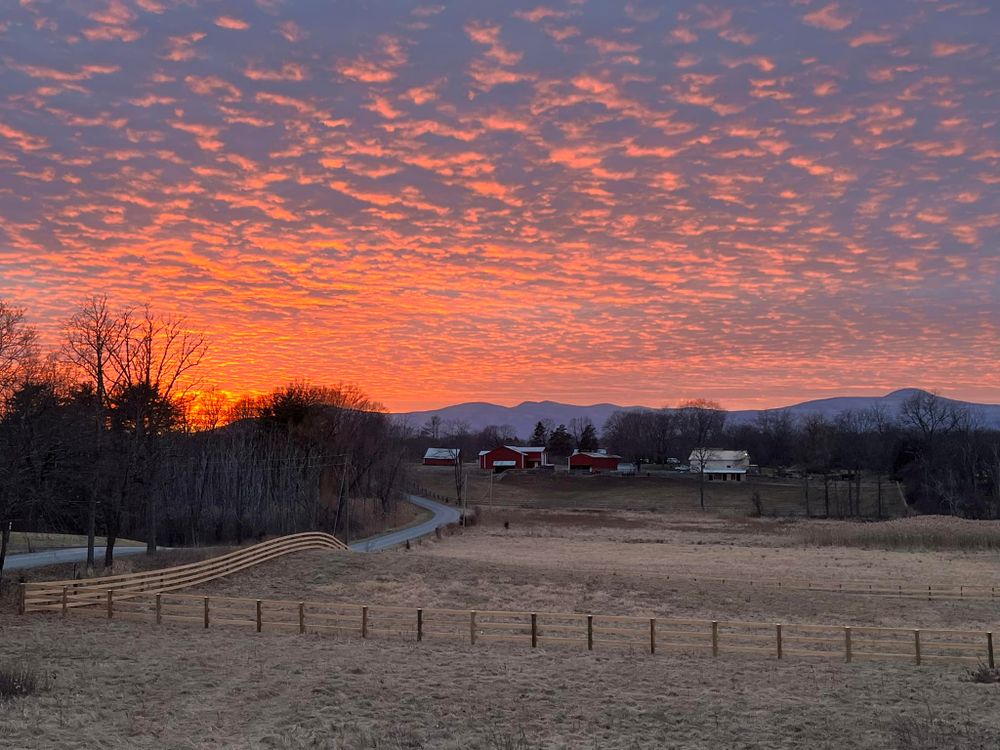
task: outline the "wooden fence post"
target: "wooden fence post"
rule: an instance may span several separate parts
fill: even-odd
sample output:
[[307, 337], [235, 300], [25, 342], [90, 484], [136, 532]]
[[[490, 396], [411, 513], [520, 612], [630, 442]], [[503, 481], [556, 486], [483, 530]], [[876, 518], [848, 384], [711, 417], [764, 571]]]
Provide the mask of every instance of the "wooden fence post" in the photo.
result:
[[22, 615], [26, 614], [26, 592], [27, 584], [22, 582], [19, 586], [18, 599], [18, 614]]
[[258, 599], [256, 602], [256, 632], [262, 632], [262, 600]]
[[776, 655], [779, 660], [783, 658], [782, 628], [782, 624], [776, 624]]
[[304, 634], [306, 631], [305, 616], [305, 602], [299, 602], [298, 607], [299, 631], [300, 634]]
[[367, 639], [368, 635], [368, 606], [362, 606], [362, 616], [361, 633], [363, 639]]
[[593, 633], [593, 615], [587, 615], [587, 644], [588, 650], [592, 651], [594, 646]]
[[845, 659], [847, 663], [852, 663], [852, 640], [851, 629], [848, 625], [844, 627], [845, 645]]
[[422, 641], [423, 635], [423, 612], [422, 608], [417, 608], [417, 642]]
[[719, 654], [718, 621], [712, 621], [712, 653], [713, 657], [717, 657]]
[[107, 619], [109, 620], [113, 619], [113, 589], [108, 589], [106, 599]]
[[68, 613], [68, 588], [63, 586], [62, 591], [62, 596], [61, 600], [62, 610], [62, 615], [65, 619]]
[[530, 614], [531, 620], [531, 647], [536, 648], [538, 643], [537, 620], [537, 613], [533, 612]]
[[208, 629], [210, 621], [209, 616], [209, 597], [205, 596], [207, 597], [203, 597], [203, 624], [205, 629]]
[[994, 654], [993, 641], [993, 632], [986, 632], [987, 640], [987, 647], [988, 665], [991, 669], [995, 668]]
[[474, 611], [470, 611], [470, 641], [471, 645], [475, 645], [476, 641], [476, 611], [472, 610]]
[[162, 613], [161, 594], [157, 593], [155, 597], [155, 625], [161, 625], [162, 621]]
[[656, 645], [656, 632], [655, 628], [656, 624], [656, 618], [649, 618], [650, 653], [655, 655]]
[[921, 663], [921, 654], [920, 633], [920, 629], [913, 630], [914, 635], [915, 657], [915, 664], [919, 666]]

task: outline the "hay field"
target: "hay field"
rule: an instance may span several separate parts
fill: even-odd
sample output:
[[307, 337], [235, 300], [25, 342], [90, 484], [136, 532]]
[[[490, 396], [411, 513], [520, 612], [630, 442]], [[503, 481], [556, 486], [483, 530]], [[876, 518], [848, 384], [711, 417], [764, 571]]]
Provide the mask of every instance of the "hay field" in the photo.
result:
[[[571, 475], [562, 470], [547, 474], [513, 472], [492, 476], [471, 464], [467, 469], [467, 499], [469, 504], [557, 509], [647, 510], [661, 512], [700, 512], [698, 474], [655, 473], [649, 476], [625, 477], [614, 475]], [[748, 482], [705, 481], [706, 511], [725, 515], [746, 516], [753, 512], [751, 493], [759, 492], [764, 516], [802, 517], [806, 515], [803, 481], [752, 476]], [[448, 498], [455, 498], [455, 484], [452, 468], [415, 466], [412, 473], [419, 485]], [[882, 487], [884, 517], [904, 515], [905, 511], [895, 486], [885, 481]], [[831, 516], [836, 516], [847, 508], [847, 482], [831, 482], [829, 486]], [[824, 512], [824, 486], [815, 478], [810, 481], [810, 512], [814, 517]], [[876, 512], [876, 483], [865, 480], [862, 484], [862, 512], [874, 518]]]
[[[7, 599], [0, 617], [3, 639], [0, 660], [27, 660], [48, 676], [48, 686], [36, 695], [0, 704], [0, 746], [24, 748], [108, 747], [113, 748], [486, 748], [498, 750], [529, 748], [996, 748], [1000, 743], [1000, 686], [968, 683], [963, 666], [824, 662], [668, 653], [602, 652], [557, 645], [532, 651], [526, 645], [394, 640], [162, 626], [95, 620], [13, 616]], [[700, 515], [500, 509], [484, 513], [477, 526], [403, 549], [372, 555], [303, 552], [198, 588], [203, 593], [465, 608], [507, 608], [816, 623], [1000, 629], [998, 607], [992, 602], [903, 600], [668, 580], [671, 571], [703, 569], [733, 575], [752, 569], [796, 575], [818, 569], [829, 575], [892, 576], [901, 580], [1000, 578], [1000, 561], [987, 551], [913, 551], [807, 546], [797, 523]]]

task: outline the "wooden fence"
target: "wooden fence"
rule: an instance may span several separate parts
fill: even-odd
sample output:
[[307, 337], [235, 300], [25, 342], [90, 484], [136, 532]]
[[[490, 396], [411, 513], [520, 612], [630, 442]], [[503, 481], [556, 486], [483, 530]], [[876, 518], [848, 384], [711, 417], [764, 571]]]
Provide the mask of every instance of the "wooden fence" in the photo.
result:
[[890, 580], [874, 581], [838, 580], [815, 581], [800, 579], [788, 579], [690, 576], [664, 575], [665, 580], [731, 585], [743, 585], [752, 588], [766, 588], [833, 593], [930, 600], [997, 600], [999, 586], [994, 584], [922, 583], [894, 583]]
[[423, 608], [289, 600], [271, 600], [146, 591], [78, 590], [64, 585], [56, 603], [34, 603], [31, 611], [151, 623], [180, 623], [202, 628], [229, 627], [296, 633], [342, 633], [368, 638], [398, 637], [416, 641], [439, 639], [476, 643], [508, 642], [532, 647], [561, 646], [591, 650], [618, 649], [702, 653], [717, 657], [729, 654], [746, 654], [778, 658], [813, 658], [850, 661], [895, 660], [921, 665], [942, 662], [982, 662], [994, 667], [993, 632], [944, 629], [925, 629], [705, 620], [571, 613]]
[[348, 552], [348, 546], [332, 535], [318, 532], [308, 532], [281, 537], [199, 562], [151, 571], [87, 579], [23, 583], [19, 609], [23, 613], [46, 610], [65, 601], [64, 593], [68, 590], [72, 593], [70, 606], [86, 606], [92, 596], [105, 596], [110, 590], [119, 595], [153, 591], [160, 592], [175, 591], [226, 576], [294, 552], [316, 549], [328, 549]]

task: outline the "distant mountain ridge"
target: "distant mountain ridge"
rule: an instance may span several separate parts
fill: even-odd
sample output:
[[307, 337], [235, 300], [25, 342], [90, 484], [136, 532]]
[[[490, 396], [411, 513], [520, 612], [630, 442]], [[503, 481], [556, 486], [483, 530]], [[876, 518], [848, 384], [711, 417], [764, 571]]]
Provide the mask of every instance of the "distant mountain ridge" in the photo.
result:
[[[468, 402], [430, 410], [401, 413], [394, 415], [419, 429], [433, 416], [439, 416], [443, 422], [465, 422], [473, 432], [490, 425], [512, 425], [520, 438], [528, 438], [538, 421], [549, 419], [556, 424], [568, 424], [574, 417], [590, 419], [600, 429], [611, 414], [618, 410], [649, 409], [643, 406], [623, 406], [607, 403], [588, 405], [575, 405], [549, 401], [526, 401], [511, 408], [486, 402]], [[897, 415], [903, 402], [921, 389], [908, 388], [893, 391], [883, 396], [848, 396], [819, 399], [767, 410], [737, 410], [728, 412], [729, 424], [743, 424], [756, 420], [761, 412], [784, 410], [796, 417], [818, 414], [831, 418], [847, 410], [863, 410], [877, 405], [883, 407], [892, 417]], [[981, 404], [943, 398], [947, 402], [968, 410], [982, 426], [1000, 429], [1000, 404]]]

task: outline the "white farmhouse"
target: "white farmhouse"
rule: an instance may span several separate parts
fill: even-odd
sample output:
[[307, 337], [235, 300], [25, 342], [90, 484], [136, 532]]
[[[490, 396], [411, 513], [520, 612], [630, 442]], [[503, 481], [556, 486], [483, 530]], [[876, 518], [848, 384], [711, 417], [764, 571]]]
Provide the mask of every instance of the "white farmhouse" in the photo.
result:
[[691, 473], [701, 473], [703, 460], [705, 477], [710, 480], [717, 478], [723, 481], [742, 481], [750, 468], [750, 458], [748, 452], [744, 450], [695, 449], [691, 453], [689, 459]]

